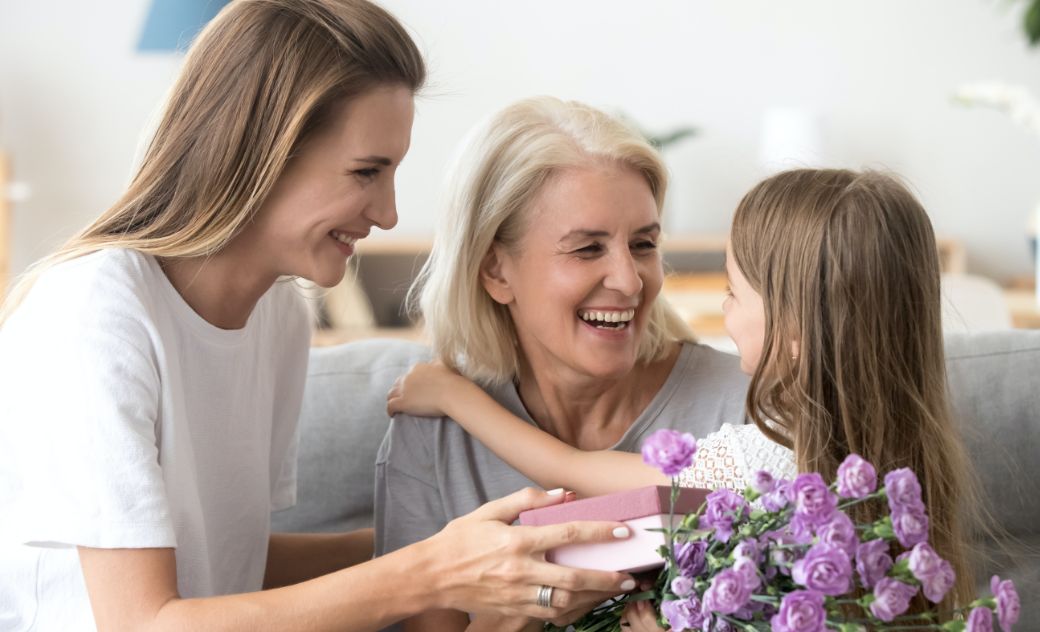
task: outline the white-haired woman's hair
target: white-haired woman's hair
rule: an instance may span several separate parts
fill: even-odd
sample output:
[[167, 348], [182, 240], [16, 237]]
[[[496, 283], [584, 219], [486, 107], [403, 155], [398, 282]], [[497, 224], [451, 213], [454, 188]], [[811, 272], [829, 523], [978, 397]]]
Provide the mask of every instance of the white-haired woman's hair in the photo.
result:
[[[548, 97], [527, 99], [509, 106], [471, 134], [453, 170], [453, 183], [430, 256], [408, 294], [409, 309], [422, 315], [438, 359], [476, 381], [488, 384], [507, 382], [519, 372], [519, 351], [513, 322], [507, 307], [494, 301], [483, 288], [480, 275], [482, 263], [496, 240], [508, 248], [518, 242], [524, 233], [527, 210], [545, 182], [561, 169], [612, 162], [641, 172], [653, 194], [660, 216], [667, 184], [667, 171], [658, 153], [638, 133], [616, 119], [585, 104]], [[638, 362], [646, 363], [666, 355], [670, 341], [694, 339], [690, 328], [665, 301], [658, 299], [652, 304], [647, 331], [640, 344]]]

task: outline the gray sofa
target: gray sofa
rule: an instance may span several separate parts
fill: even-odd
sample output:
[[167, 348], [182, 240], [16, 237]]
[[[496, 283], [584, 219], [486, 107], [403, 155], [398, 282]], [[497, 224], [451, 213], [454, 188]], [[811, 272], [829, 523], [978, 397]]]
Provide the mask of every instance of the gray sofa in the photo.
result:
[[[1040, 490], [1038, 483], [1040, 452], [1040, 331], [1016, 330], [968, 335], [952, 333], [947, 339], [947, 361], [953, 407], [961, 423], [994, 517], [1012, 537], [1010, 541], [980, 540], [980, 547], [993, 558], [984, 564], [986, 584], [992, 571], [1015, 580], [1023, 599], [1024, 611], [1019, 630], [1040, 630], [1040, 611], [1029, 597], [1040, 597]], [[385, 394], [395, 378], [414, 363], [428, 357], [428, 350], [419, 344], [397, 340], [369, 340], [312, 350], [301, 421], [298, 500], [296, 507], [273, 515], [276, 531], [339, 531], [371, 526], [374, 478], [374, 457], [389, 422], [385, 412]]]

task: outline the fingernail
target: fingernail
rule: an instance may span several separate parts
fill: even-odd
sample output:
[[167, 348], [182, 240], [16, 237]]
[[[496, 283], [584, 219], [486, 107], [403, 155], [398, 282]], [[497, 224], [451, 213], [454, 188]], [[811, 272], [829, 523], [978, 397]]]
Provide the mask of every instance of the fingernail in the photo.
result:
[[626, 527], [617, 527], [613, 529], [612, 533], [615, 538], [627, 538], [630, 534], [630, 530]]
[[623, 581], [620, 586], [621, 590], [625, 591], [629, 591], [635, 588], [636, 584], [635, 579], [628, 579]]
[[563, 488], [557, 488], [550, 490], [546, 491], [546, 494], [552, 496], [557, 496], [563, 494], [564, 490]]

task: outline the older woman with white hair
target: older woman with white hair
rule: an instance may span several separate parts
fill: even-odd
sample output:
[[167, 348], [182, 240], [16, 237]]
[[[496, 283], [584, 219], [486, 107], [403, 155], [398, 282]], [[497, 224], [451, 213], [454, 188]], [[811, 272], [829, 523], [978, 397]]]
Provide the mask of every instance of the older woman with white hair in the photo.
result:
[[[661, 212], [668, 174], [657, 152], [629, 127], [592, 107], [551, 98], [535, 98], [508, 107], [478, 131], [459, 160], [454, 189], [430, 257], [413, 290], [439, 360], [482, 386], [498, 403], [523, 420], [578, 448], [638, 451], [642, 438], [660, 427], [678, 428], [702, 437], [728, 421], [741, 423], [747, 383], [736, 358], [695, 343], [689, 328], [659, 295], [663, 282]], [[482, 504], [532, 483], [450, 418], [425, 419], [397, 414], [377, 458], [376, 511], [377, 553], [385, 554], [427, 537]], [[406, 630], [524, 629], [531, 621], [483, 621], [461, 612], [439, 611], [421, 615], [404, 623]], [[553, 602], [570, 597], [562, 588], [545, 585], [536, 597]]]

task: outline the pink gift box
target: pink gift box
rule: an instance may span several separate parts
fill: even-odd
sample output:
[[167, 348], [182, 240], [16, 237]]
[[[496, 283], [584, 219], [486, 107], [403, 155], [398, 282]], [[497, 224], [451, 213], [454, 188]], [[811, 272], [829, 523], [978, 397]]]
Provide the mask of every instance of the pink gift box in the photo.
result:
[[[663, 529], [668, 523], [671, 488], [665, 486], [649, 486], [570, 502], [522, 512], [519, 517], [520, 524], [532, 526], [550, 525], [574, 521], [621, 521], [630, 527], [632, 535], [629, 539], [607, 542], [567, 545], [547, 551], [547, 560], [567, 567], [628, 572], [636, 572], [661, 566], [663, 562], [657, 549], [665, 543], [664, 533], [650, 529]], [[682, 488], [676, 501], [675, 510], [676, 520], [680, 520], [685, 514], [697, 511], [711, 490]]]

